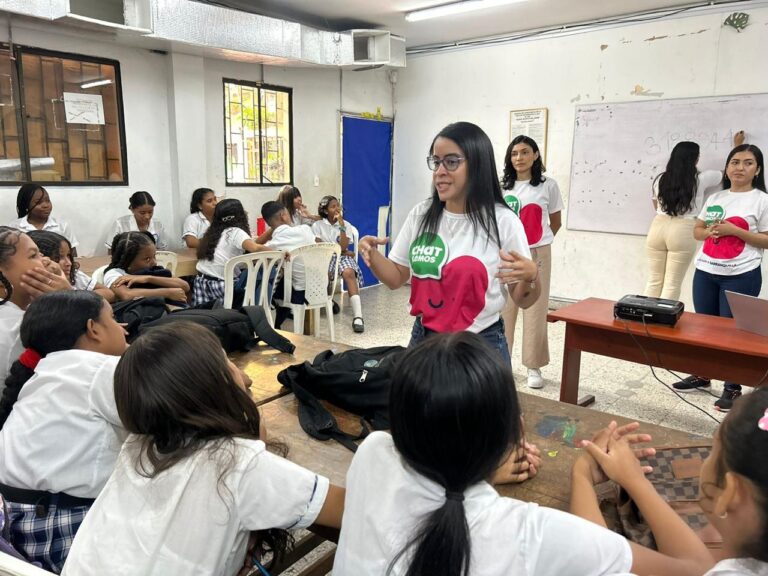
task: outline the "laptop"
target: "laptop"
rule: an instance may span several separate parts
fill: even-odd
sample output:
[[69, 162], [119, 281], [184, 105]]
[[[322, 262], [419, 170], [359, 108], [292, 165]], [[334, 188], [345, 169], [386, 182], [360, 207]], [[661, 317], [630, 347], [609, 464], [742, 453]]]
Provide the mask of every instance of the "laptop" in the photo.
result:
[[738, 329], [754, 333], [768, 337], [768, 300], [763, 299], [730, 291], [724, 291], [737, 327]]

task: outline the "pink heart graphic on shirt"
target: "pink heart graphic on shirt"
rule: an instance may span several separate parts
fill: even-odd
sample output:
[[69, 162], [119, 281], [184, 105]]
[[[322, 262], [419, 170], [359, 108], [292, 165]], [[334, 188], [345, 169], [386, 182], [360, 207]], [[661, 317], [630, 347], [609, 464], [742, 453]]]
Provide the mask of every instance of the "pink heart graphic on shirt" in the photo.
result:
[[524, 227], [527, 239], [529, 245], [533, 245], [539, 242], [543, 236], [542, 217], [543, 212], [540, 205], [533, 203], [523, 207], [520, 213], [520, 219]]
[[[744, 241], [735, 236], [721, 236], [716, 244], [713, 237], [707, 238], [704, 244], [703, 252], [709, 256], [716, 259], [733, 259], [740, 255], [743, 251], [746, 245]], [[745, 219], [735, 216], [724, 219], [729, 222], [745, 230], [749, 230], [749, 226]]]

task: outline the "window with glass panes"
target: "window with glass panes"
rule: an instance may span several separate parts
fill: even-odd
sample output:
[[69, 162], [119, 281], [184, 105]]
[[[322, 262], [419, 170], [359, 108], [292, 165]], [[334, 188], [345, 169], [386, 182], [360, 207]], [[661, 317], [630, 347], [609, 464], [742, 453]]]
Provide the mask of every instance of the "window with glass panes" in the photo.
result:
[[224, 79], [226, 185], [284, 185], [292, 182], [292, 89], [255, 83]]

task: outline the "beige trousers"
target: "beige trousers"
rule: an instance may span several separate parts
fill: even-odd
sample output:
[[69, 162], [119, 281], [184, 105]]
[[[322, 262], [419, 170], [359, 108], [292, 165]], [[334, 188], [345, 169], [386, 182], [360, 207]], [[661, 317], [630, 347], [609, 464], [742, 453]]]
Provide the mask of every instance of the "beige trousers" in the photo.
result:
[[647, 296], [678, 300], [680, 296], [682, 282], [697, 248], [697, 243], [693, 235], [695, 219], [675, 217], [657, 214], [653, 220], [646, 239], [646, 251], [648, 267], [648, 277], [644, 294]]
[[[523, 341], [522, 362], [525, 367], [531, 369], [537, 369], [547, 365], [550, 359], [549, 355], [547, 329], [547, 317], [549, 300], [551, 271], [551, 244], [531, 249], [532, 259], [538, 263], [539, 269], [539, 282], [541, 290], [540, 296], [532, 306], [523, 310]], [[502, 315], [505, 325], [505, 333], [511, 357], [514, 343], [515, 326], [519, 309], [510, 297]]]

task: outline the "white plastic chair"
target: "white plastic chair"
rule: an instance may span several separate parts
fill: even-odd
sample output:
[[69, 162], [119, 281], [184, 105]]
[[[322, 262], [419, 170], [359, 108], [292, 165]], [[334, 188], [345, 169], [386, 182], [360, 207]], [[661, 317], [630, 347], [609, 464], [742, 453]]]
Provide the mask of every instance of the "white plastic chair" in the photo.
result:
[[[234, 275], [236, 267], [245, 267], [248, 275], [246, 283], [243, 306], [254, 305], [263, 307], [269, 323], [274, 327], [274, 322], [271, 312], [271, 304], [269, 300], [269, 294], [284, 260], [284, 251], [261, 251], [234, 257], [227, 261], [224, 269], [225, 285], [224, 308], [232, 308], [235, 279]], [[259, 294], [255, 293], [256, 283], [260, 271], [262, 279]]]
[[3, 552], [0, 552], [0, 575], [5, 576], [49, 576], [55, 573], [49, 572]]
[[104, 276], [106, 268], [110, 265], [106, 264], [99, 267], [92, 273], [91, 277], [95, 282], [100, 284], [104, 284]]
[[[314, 317], [314, 336], [319, 336], [320, 309], [325, 307], [329, 325], [330, 341], [335, 342], [335, 335], [332, 296], [335, 291], [338, 274], [338, 266], [329, 274], [330, 262], [335, 255], [337, 263], [341, 252], [340, 246], [335, 243], [319, 243], [297, 248], [289, 252], [289, 258], [284, 267], [284, 305], [291, 307], [293, 314], [294, 333], [301, 334], [303, 330], [305, 310], [312, 310]], [[303, 262], [305, 273], [305, 297], [307, 304], [299, 305], [291, 303], [293, 267], [298, 261]]]
[[[359, 233], [355, 228], [352, 232], [352, 240], [354, 248], [354, 260], [359, 264], [358, 256], [359, 252], [358, 249]], [[344, 296], [347, 290], [343, 277], [340, 277], [340, 308], [344, 308]]]
[[176, 253], [171, 251], [162, 251], [158, 250], [156, 253], [156, 259], [157, 265], [170, 270], [173, 276], [176, 277], [176, 271], [178, 263], [178, 257]]

